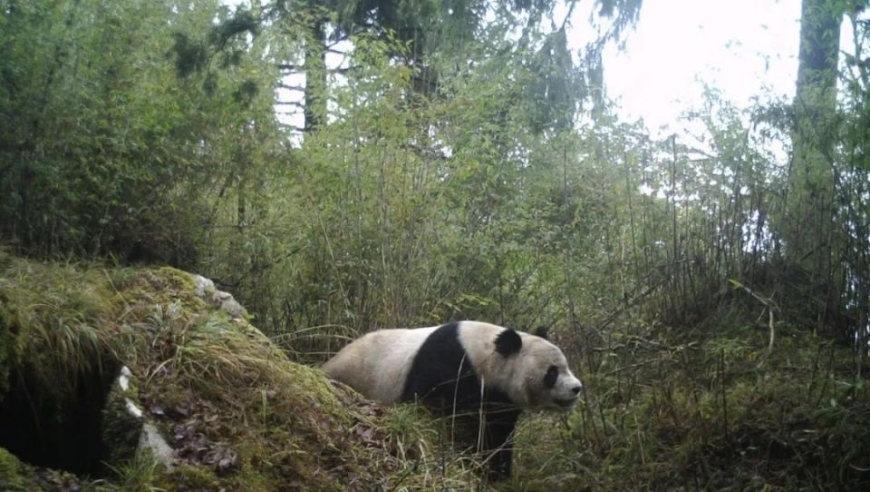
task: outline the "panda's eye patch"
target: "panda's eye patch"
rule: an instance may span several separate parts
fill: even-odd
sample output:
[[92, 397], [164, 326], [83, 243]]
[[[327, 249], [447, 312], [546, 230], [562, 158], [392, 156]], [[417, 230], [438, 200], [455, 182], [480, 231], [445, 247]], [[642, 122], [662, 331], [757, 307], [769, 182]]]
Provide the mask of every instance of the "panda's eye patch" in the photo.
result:
[[558, 378], [559, 373], [558, 369], [555, 365], [551, 365], [548, 369], [543, 382], [545, 387], [549, 389], [554, 387]]

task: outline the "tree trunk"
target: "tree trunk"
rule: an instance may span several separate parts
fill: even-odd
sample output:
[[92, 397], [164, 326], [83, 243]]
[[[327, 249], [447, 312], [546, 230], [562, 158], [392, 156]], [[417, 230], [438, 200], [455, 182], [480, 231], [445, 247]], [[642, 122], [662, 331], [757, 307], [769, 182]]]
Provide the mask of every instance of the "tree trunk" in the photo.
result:
[[314, 131], [326, 122], [327, 107], [326, 109], [326, 89], [327, 83], [326, 58], [325, 20], [314, 12], [316, 20], [312, 24], [309, 38], [306, 42], [304, 67], [306, 76], [306, 81], [304, 99], [304, 129], [306, 133]]
[[819, 325], [824, 324], [828, 307], [837, 301], [835, 269], [839, 266], [833, 264], [832, 258], [836, 249], [832, 241], [835, 224], [835, 210], [834, 201], [835, 175], [832, 151], [836, 137], [835, 124], [837, 71], [840, 31], [844, 10], [825, 0], [802, 0], [799, 60], [795, 104], [795, 122], [792, 138], [794, 154], [788, 178], [788, 190], [782, 231], [786, 263], [809, 274], [809, 285], [799, 287], [808, 289], [803, 295], [814, 299], [815, 317]]

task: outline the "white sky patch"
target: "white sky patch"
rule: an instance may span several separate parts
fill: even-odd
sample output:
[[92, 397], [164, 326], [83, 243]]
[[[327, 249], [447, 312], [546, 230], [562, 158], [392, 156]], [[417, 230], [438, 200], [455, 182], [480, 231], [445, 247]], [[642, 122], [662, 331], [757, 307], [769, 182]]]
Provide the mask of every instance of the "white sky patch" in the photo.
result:
[[604, 55], [605, 82], [609, 96], [618, 102], [620, 115], [631, 119], [642, 118], [653, 132], [666, 125], [671, 132], [682, 111], [701, 104], [703, 88], [701, 80], [720, 90], [725, 98], [742, 107], [748, 105], [754, 97], [768, 90], [770, 95], [791, 97], [794, 93], [799, 39], [800, 0], [731, 0], [726, 2], [709, 0], [645, 0], [636, 32], [628, 32], [625, 52], [620, 52], [614, 47], [608, 47]]

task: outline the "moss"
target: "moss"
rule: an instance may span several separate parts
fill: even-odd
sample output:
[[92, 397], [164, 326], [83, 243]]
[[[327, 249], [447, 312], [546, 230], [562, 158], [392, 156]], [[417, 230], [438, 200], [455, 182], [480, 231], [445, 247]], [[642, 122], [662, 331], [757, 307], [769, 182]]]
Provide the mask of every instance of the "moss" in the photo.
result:
[[156, 270], [157, 275], [173, 282], [179, 290], [193, 291], [195, 287], [195, 283], [191, 277], [191, 275], [181, 270], [171, 267], [161, 267]]
[[164, 306], [175, 303], [183, 308], [196, 313], [207, 308], [208, 304], [195, 294], [193, 282], [189, 275], [172, 268], [167, 267], [156, 270], [143, 269], [137, 270], [128, 268], [110, 272], [108, 278], [113, 291], [109, 298], [110, 303], [118, 309], [127, 310], [129, 320], [137, 320], [150, 315], [155, 306]]
[[72, 475], [62, 472], [37, 468], [22, 462], [14, 455], [0, 446], [0, 492], [53, 492], [57, 490], [88, 490], [94, 492], [115, 492], [111, 486], [96, 486], [84, 487], [85, 483]]
[[23, 488], [25, 484], [25, 479], [21, 476], [20, 467], [20, 463], [16, 457], [3, 448], [0, 448], [0, 490], [4, 490], [8, 488]]
[[135, 388], [130, 388], [125, 392], [121, 391], [116, 381], [103, 410], [103, 423], [101, 430], [103, 442], [108, 443], [107, 454], [104, 458], [107, 462], [119, 465], [130, 463], [136, 458], [136, 453], [140, 438], [142, 426], [142, 421], [129, 413], [127, 406], [127, 399], [134, 402], [138, 400]]
[[212, 471], [199, 467], [182, 464], [169, 473], [164, 474], [155, 480], [155, 486], [165, 490], [220, 490], [222, 486], [221, 481], [216, 477]]

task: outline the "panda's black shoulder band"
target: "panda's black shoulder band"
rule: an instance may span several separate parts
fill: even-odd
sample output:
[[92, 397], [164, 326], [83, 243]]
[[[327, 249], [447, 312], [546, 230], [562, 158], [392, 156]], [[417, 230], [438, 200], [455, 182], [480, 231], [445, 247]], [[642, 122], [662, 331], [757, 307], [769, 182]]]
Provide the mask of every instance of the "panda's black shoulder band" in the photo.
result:
[[504, 356], [508, 356], [519, 352], [522, 347], [522, 340], [518, 332], [512, 329], [505, 329], [496, 337], [495, 344], [495, 348], [498, 353]]

